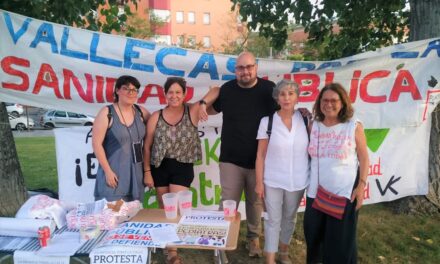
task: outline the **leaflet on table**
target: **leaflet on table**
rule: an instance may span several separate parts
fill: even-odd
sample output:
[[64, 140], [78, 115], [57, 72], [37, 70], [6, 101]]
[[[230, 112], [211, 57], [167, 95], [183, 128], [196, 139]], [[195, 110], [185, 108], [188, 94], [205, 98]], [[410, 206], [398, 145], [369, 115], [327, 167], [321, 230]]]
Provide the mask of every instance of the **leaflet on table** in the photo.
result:
[[223, 213], [219, 214], [216, 212], [208, 212], [206, 211], [202, 213], [197, 213], [182, 217], [177, 227], [177, 234], [181, 241], [170, 244], [173, 245], [194, 245], [204, 247], [217, 247], [222, 248], [226, 246], [227, 239], [230, 223], [223, 218]]
[[119, 227], [113, 230], [109, 231], [97, 247], [120, 245], [127, 246], [150, 247], [154, 247], [163, 248], [166, 246], [166, 242], [159, 240], [154, 240], [149, 230], [156, 229], [166, 229], [169, 227], [173, 227], [167, 230], [175, 231], [177, 225], [169, 223], [157, 223], [135, 222], [127, 222], [119, 225]]
[[182, 216], [179, 222], [179, 224], [198, 224], [221, 226], [229, 226], [230, 222], [225, 220], [223, 211], [203, 211], [193, 210], [191, 214], [192, 215], [186, 215]]
[[84, 215], [99, 214], [105, 208], [107, 201], [106, 199], [102, 199], [91, 203], [79, 203], [77, 206], [77, 217], [86, 216]]

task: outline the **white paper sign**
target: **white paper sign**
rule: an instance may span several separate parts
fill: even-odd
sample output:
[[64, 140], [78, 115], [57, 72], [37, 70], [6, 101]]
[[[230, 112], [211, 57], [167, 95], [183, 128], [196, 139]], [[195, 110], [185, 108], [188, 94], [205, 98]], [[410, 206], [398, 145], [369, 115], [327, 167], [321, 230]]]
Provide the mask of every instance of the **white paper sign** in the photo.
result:
[[69, 256], [41, 256], [36, 254], [36, 252], [32, 251], [24, 251], [16, 250], [14, 253], [14, 264], [69, 264], [70, 258]]
[[120, 264], [121, 263], [132, 263], [130, 264], [139, 263], [148, 263], [148, 250], [141, 248], [122, 246], [111, 246], [109, 247], [101, 248], [97, 248], [93, 249], [89, 255], [90, 259], [90, 263], [94, 264], [98, 264], [104, 263], [109, 264], [116, 263]]

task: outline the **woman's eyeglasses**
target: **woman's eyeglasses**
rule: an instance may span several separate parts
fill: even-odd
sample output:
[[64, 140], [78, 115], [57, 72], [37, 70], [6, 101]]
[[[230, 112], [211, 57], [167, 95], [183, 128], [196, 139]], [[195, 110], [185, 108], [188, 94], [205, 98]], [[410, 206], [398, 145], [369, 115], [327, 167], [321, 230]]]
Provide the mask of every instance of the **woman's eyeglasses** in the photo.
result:
[[342, 100], [338, 99], [321, 99], [321, 103], [324, 104], [329, 104], [329, 103], [333, 105], [335, 105]]
[[134, 88], [130, 88], [126, 86], [121, 86], [121, 91], [122, 89], [125, 93], [130, 94], [136, 94], [140, 91], [138, 89]]

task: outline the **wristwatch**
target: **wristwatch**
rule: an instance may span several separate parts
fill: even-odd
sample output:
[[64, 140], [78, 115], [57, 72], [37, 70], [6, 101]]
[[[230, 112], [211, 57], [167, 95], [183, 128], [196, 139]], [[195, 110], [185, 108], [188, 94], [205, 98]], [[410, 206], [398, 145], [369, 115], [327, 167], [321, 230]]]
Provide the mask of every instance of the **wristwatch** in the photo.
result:
[[199, 105], [206, 105], [207, 104], [206, 101], [205, 102], [202, 98], [199, 102]]

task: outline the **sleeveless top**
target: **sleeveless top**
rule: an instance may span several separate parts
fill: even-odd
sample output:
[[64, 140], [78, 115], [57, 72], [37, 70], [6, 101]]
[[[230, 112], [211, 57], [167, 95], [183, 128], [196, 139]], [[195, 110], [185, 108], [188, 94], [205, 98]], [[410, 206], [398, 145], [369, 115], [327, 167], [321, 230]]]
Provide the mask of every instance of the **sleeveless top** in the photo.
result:
[[356, 126], [359, 121], [352, 119], [344, 123], [341, 123], [328, 127], [317, 121], [314, 122], [311, 131], [310, 142], [308, 150], [311, 157], [311, 173], [310, 184], [306, 195], [311, 198], [315, 198], [318, 186], [318, 171], [319, 173], [319, 185], [333, 193], [350, 199], [357, 174], [358, 161], [357, 156], [356, 149], [355, 132]]
[[98, 167], [95, 186], [94, 195], [96, 200], [105, 198], [109, 201], [113, 201], [123, 199], [126, 201], [135, 200], [143, 201], [144, 197], [143, 170], [143, 162], [134, 163], [132, 144], [137, 142], [141, 142], [145, 135], [145, 125], [139, 111], [133, 109], [135, 116], [133, 123], [128, 127], [123, 124], [119, 118], [113, 105], [110, 105], [109, 111], [111, 112], [113, 121], [107, 131], [103, 142], [103, 146], [106, 156], [111, 168], [118, 177], [118, 186], [114, 189], [110, 187], [106, 184], [106, 179], [105, 174], [101, 166]]
[[200, 141], [197, 128], [191, 121], [189, 112], [189, 108], [186, 104], [184, 107], [184, 113], [181, 120], [174, 126], [167, 123], [163, 117], [162, 108], [161, 110], [154, 134], [153, 142], [151, 152], [151, 164], [158, 168], [164, 158], [171, 158], [183, 163], [194, 163], [202, 158]]

